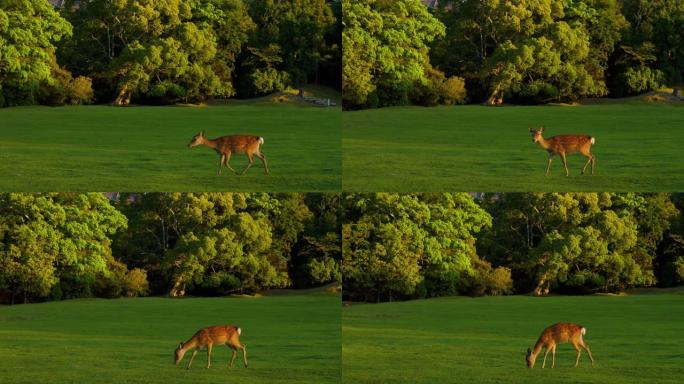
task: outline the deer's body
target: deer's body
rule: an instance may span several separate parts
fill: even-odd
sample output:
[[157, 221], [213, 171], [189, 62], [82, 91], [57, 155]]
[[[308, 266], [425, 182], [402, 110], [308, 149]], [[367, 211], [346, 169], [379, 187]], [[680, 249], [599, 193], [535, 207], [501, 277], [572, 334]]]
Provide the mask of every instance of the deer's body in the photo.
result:
[[588, 135], [560, 135], [551, 137], [547, 139], [542, 136], [544, 128], [537, 129], [529, 128], [533, 142], [537, 143], [548, 152], [548, 159], [546, 175], [548, 175], [554, 155], [559, 155], [564, 165], [566, 177], [569, 175], [566, 159], [566, 155], [579, 152], [588, 159], [582, 170], [582, 175], [591, 162], [591, 174], [594, 174], [595, 162], [595, 156], [590, 151], [592, 145], [595, 144], [595, 138]]
[[589, 348], [584, 341], [582, 337], [586, 334], [586, 329], [580, 325], [572, 323], [557, 323], [547, 328], [543, 331], [535, 345], [532, 349], [528, 348], [526, 356], [526, 360], [528, 368], [533, 368], [537, 358], [542, 349], [545, 349], [544, 358], [542, 368], [545, 368], [546, 358], [550, 350], [552, 357], [552, 369], [555, 364], [555, 352], [558, 344], [569, 343], [573, 346], [577, 353], [575, 367], [578, 366], [581, 352], [581, 348], [586, 350], [590, 358], [593, 367], [594, 361], [591, 352]]
[[194, 136], [188, 146], [190, 148], [200, 145], [206, 146], [215, 150], [220, 157], [218, 175], [221, 175], [221, 171], [223, 164], [233, 172], [237, 172], [228, 164], [233, 153], [244, 153], [248, 156], [249, 163], [241, 173], [244, 174], [253, 164], [253, 156], [258, 157], [264, 165], [266, 174], [269, 173], [266, 157], [260, 151], [260, 147], [264, 142], [263, 137], [248, 135], [238, 135], [224, 136], [214, 139], [209, 139], [204, 136], [204, 130]]
[[232, 351], [232, 357], [229, 365], [231, 368], [237, 355], [237, 350], [242, 349], [244, 364], [247, 368], [246, 346], [240, 342], [239, 337], [241, 333], [241, 329], [233, 325], [227, 326], [215, 326], [204, 328], [198, 331], [186, 342], [180, 342], [175, 351], [175, 365], [179, 364], [187, 351], [193, 350], [187, 369], [190, 369], [193, 360], [198, 351], [203, 348], [207, 348], [207, 369], [211, 364], [211, 354], [213, 346], [218, 345], [227, 345]]

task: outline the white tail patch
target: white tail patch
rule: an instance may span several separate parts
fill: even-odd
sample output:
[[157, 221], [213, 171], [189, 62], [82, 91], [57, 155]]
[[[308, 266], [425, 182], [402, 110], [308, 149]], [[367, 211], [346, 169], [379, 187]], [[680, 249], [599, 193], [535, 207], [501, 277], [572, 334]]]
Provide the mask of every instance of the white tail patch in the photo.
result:
[[590, 139], [592, 145], [595, 144], [595, 138], [593, 137], [591, 137], [591, 141]]
[[581, 330], [581, 334], [584, 336], [586, 333], [586, 328], [582, 327]]
[[259, 142], [260, 144], [264, 144], [264, 139], [263, 137], [259, 137]]
[[238, 327], [237, 329], [238, 335], [241, 335], [241, 328]]

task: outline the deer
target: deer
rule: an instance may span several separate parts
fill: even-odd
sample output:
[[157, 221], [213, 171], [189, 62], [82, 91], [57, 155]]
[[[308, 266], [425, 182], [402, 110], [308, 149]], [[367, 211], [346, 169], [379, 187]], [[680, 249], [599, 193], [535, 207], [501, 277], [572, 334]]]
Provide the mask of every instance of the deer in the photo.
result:
[[218, 174], [220, 177], [223, 164], [234, 173], [237, 173], [229, 163], [232, 153], [246, 153], [249, 163], [240, 174], [244, 175], [254, 162], [253, 157], [258, 157], [264, 165], [265, 173], [269, 174], [268, 164], [266, 158], [260, 151], [260, 147], [264, 142], [264, 138], [259, 136], [245, 135], [238, 135], [224, 136], [214, 139], [209, 139], [205, 137], [204, 130], [193, 136], [187, 148], [192, 148], [199, 145], [203, 145], [215, 150], [220, 157], [219, 163]]
[[595, 142], [595, 138], [587, 135], [558, 135], [545, 139], [542, 135], [544, 127], [537, 129], [529, 128], [532, 138], [533, 143], [537, 143], [548, 152], [548, 162], [545, 175], [548, 176], [554, 155], [559, 155], [563, 163], [565, 170], [565, 175], [569, 177], [569, 173], [566, 160], [566, 155], [578, 152], [588, 159], [582, 170], [583, 175], [588, 165], [591, 163], [591, 174], [594, 175], [595, 161], [595, 156], [590, 153], [590, 148]]
[[211, 356], [213, 345], [227, 345], [232, 351], [232, 356], [228, 367], [232, 367], [237, 355], [237, 349], [242, 350], [244, 363], [245, 368], [248, 366], [246, 349], [246, 345], [240, 342], [239, 337], [241, 334], [241, 329], [234, 325], [228, 325], [226, 326], [213, 326], [201, 329], [194, 334], [188, 341], [184, 342], [181, 341], [175, 350], [175, 355], [174, 364], [177, 365], [182, 361], [186, 352], [193, 349], [193, 351], [186, 369], [190, 369], [193, 361], [199, 350], [203, 348], [207, 348], [207, 368], [211, 367]]
[[584, 342], [583, 337], [586, 333], [586, 328], [580, 325], [572, 323], [557, 323], [544, 329], [533, 348], [528, 348], [526, 355], [527, 368], [533, 368], [535, 364], [536, 359], [542, 348], [545, 348], [544, 358], [542, 368], [545, 368], [546, 360], [549, 350], [552, 355], [552, 359], [551, 368], [554, 368], [555, 362], [555, 353], [557, 344], [569, 343], [573, 346], [577, 353], [576, 360], [574, 367], [578, 367], [581, 351], [580, 347], [587, 351], [593, 368], [594, 360], [588, 345]]

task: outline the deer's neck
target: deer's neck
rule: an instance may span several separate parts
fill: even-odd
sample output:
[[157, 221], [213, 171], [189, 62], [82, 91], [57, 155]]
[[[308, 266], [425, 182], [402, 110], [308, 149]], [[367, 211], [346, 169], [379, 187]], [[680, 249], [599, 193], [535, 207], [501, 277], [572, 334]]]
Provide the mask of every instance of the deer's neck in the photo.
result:
[[205, 139], [204, 139], [202, 143], [204, 145], [208, 147], [213, 149], [217, 149], [218, 145], [217, 140]]
[[197, 338], [193, 337], [184, 343], [183, 344], [182, 348], [181, 348], [184, 352], [189, 350], [194, 349], [199, 346], [198, 345]]
[[544, 149], [548, 149], [550, 146], [550, 142], [544, 138], [542, 137], [538, 140], [538, 144]]
[[543, 347], [544, 344], [540, 338], [535, 345], [532, 352], [533, 357], [535, 360], [537, 356]]

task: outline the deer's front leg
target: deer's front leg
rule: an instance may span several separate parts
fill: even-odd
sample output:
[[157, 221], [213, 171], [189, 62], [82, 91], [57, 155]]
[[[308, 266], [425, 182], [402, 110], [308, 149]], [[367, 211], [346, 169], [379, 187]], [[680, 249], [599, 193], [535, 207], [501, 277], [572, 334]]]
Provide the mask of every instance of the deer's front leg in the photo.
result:
[[222, 166], [225, 161], [226, 156], [224, 154], [220, 154], [220, 158], [219, 162], [218, 173], [219, 177], [221, 174], [221, 170]]
[[545, 352], [543, 362], [542, 368], [545, 368], [546, 359], [549, 352], [549, 349], [547, 348], [546, 347]]
[[552, 162], [553, 158], [553, 154], [551, 153], [549, 153], [547, 166], [546, 170], [545, 175], [548, 176]]
[[186, 369], [188, 369], [188, 371], [191, 367], [191, 365], [198, 351], [198, 349], [195, 349], [192, 354], [190, 360]]
[[207, 347], [207, 368], [210, 368], [211, 362], [211, 356], [212, 348], [212, 344], [208, 344]]

